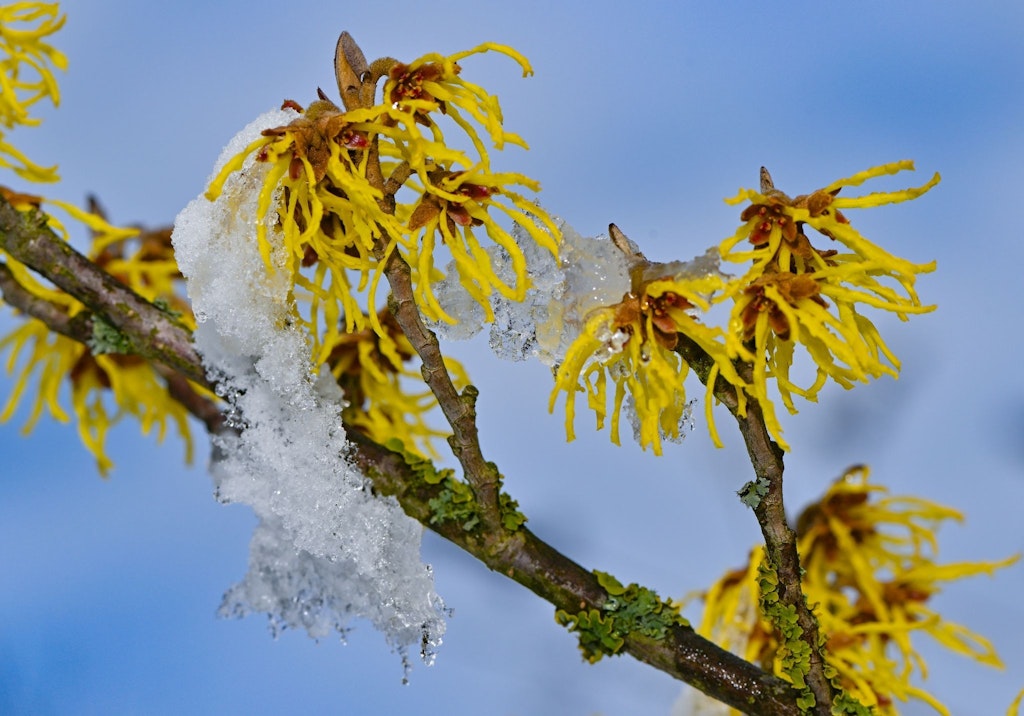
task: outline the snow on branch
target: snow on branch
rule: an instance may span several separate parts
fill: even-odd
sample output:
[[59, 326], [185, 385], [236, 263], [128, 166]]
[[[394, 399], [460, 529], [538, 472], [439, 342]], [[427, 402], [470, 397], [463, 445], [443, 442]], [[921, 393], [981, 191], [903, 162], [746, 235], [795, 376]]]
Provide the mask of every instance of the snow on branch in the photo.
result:
[[[371, 620], [396, 649], [422, 648], [425, 660], [444, 634], [443, 604], [434, 591], [431, 571], [419, 558], [422, 527], [404, 514], [396, 500], [375, 496], [368, 480], [348, 459], [350, 446], [340, 417], [344, 402], [336, 382], [319, 379], [310, 363], [308, 339], [298, 325], [287, 271], [268, 269], [256, 242], [257, 204], [267, 165], [249, 159], [240, 172], [232, 174], [216, 202], [198, 196], [176, 219], [173, 241], [198, 322], [194, 338], [210, 379], [231, 406], [231, 421], [238, 432], [215, 437], [214, 478], [220, 501], [250, 505], [261, 520], [252, 541], [248, 576], [226, 594], [221, 614], [238, 615], [261, 611], [269, 614], [274, 628], [304, 628], [314, 639], [345, 630], [353, 617]], [[262, 129], [286, 123], [296, 115], [286, 110], [264, 113], [235, 137], [224, 151], [218, 167], [258, 136]], [[279, 239], [273, 221], [267, 221], [268, 238]], [[283, 266], [280, 245], [270, 263]]]

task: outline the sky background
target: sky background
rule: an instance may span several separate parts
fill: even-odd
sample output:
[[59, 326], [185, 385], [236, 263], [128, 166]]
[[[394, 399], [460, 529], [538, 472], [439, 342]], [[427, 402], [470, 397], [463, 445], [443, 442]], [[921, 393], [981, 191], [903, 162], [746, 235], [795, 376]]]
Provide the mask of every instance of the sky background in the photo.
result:
[[[920, 297], [940, 310], [907, 323], [877, 321], [903, 363], [903, 375], [846, 392], [834, 388], [783, 424], [793, 451], [787, 458], [787, 503], [794, 513], [853, 463], [869, 463], [877, 482], [962, 509], [968, 520], [940, 533], [943, 560], [994, 560], [1024, 549], [1024, 380], [1020, 366], [1021, 169], [1024, 165], [1024, 6], [1017, 2], [701, 3], [544, 2], [488, 3], [191, 2], [81, 1], [67, 4], [68, 23], [55, 40], [69, 57], [61, 107], [38, 128], [18, 129], [10, 139], [40, 164], [60, 162], [63, 183], [47, 193], [76, 203], [94, 191], [114, 222], [165, 225], [199, 192], [223, 144], [254, 117], [289, 97], [306, 105], [319, 85], [334, 96], [332, 57], [337, 34], [347, 28], [370, 58], [388, 54], [408, 61], [430, 50], [449, 54], [489, 40], [512, 45], [529, 57], [537, 74], [526, 80], [505, 58], [486, 56], [463, 61], [463, 76], [500, 95], [507, 125], [533, 147], [492, 157], [496, 168], [524, 172], [543, 182], [542, 203], [588, 236], [615, 222], [654, 260], [689, 259], [734, 231], [738, 213], [721, 200], [756, 182], [761, 164], [793, 195], [878, 164], [912, 157], [919, 171], [869, 185], [867, 191], [919, 185], [939, 170], [943, 183], [916, 202], [850, 214], [855, 227], [893, 252], [918, 262], [938, 259], [938, 271], [919, 281]], [[140, 439], [133, 423], [115, 430], [108, 448], [117, 468], [103, 481], [72, 427], [44, 421], [28, 440], [19, 435], [24, 410], [0, 434], [0, 714], [232, 713], [668, 714], [682, 685], [626, 656], [587, 666], [546, 603], [428, 533], [422, 551], [453, 614], [435, 666], [416, 665], [405, 687], [401, 663], [368, 624], [359, 624], [345, 645], [291, 631], [273, 641], [263, 619], [221, 620], [214, 616], [223, 592], [245, 574], [254, 519], [246, 508], [220, 506], [212, 497], [201, 439], [195, 468], [183, 468], [181, 441]], [[450, 346], [481, 390], [479, 413], [484, 453], [499, 465], [535, 532], [581, 564], [680, 598], [742, 562], [760, 532], [734, 493], [750, 476], [740, 437], [720, 415], [725, 450], [713, 449], [702, 425], [658, 459], [628, 442], [618, 449], [579, 416], [577, 442], [565, 445], [561, 414], [546, 414], [550, 377], [543, 365], [500, 363], [479, 340]], [[991, 637], [1008, 666], [1003, 673], [925, 648], [933, 672], [927, 686], [957, 714], [1001, 714], [1024, 682], [1023, 567], [997, 575], [952, 585], [934, 603], [950, 618]], [[932, 713], [914, 704], [904, 714]], [[12, 386], [0, 376], [0, 397]]]

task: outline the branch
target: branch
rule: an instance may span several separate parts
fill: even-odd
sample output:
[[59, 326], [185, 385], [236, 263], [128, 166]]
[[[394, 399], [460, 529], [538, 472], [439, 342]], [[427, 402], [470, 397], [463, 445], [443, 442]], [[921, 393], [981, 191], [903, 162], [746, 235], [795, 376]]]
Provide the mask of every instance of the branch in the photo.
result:
[[13, 274], [5, 264], [0, 263], [0, 293], [6, 303], [20, 311], [41, 321], [53, 331], [86, 345], [93, 334], [91, 313], [81, 312], [72, 318], [63, 307], [40, 298], [23, 287], [15, 278]]
[[[403, 458], [354, 431], [348, 435], [356, 448], [353, 457], [381, 493], [396, 497], [407, 514], [471, 554], [492, 569], [523, 585], [559, 609], [574, 613], [592, 608], [600, 609], [610, 597], [595, 576], [523, 527], [515, 531], [465, 530], [455, 522], [431, 524], [432, 510], [428, 502], [437, 495], [437, 487], [418, 480]], [[800, 714], [791, 685], [705, 639], [688, 627], [676, 626], [661, 640], [634, 634], [626, 635], [623, 651], [745, 713], [767, 716]]]
[[[93, 334], [93, 314], [88, 311], [79, 312], [73, 317], [68, 314], [64, 307], [37, 296], [24, 288], [6, 265], [0, 262], [0, 295], [6, 303], [25, 314], [43, 322], [50, 330], [88, 346]], [[165, 379], [169, 395], [193, 415], [204, 423], [208, 433], [215, 434], [223, 430], [225, 419], [218, 403], [196, 391], [186, 376], [162, 363], [152, 360], [155, 370]], [[210, 389], [214, 389], [204, 380], [201, 384]]]
[[129, 339], [135, 352], [142, 357], [162, 363], [178, 371], [197, 383], [206, 383], [201, 362], [192, 345], [190, 331], [168, 317], [166, 313], [102, 270], [60, 238], [48, 227], [46, 215], [37, 209], [19, 212], [0, 196], [0, 248], [18, 261], [32, 269], [81, 302], [94, 313], [102, 316]]
[[[825, 674], [825, 665], [818, 622], [807, 604], [801, 585], [801, 570], [795, 532], [789, 527], [783, 497], [784, 453], [770, 437], [758, 402], [748, 396], [744, 415], [739, 414], [739, 401], [734, 388], [719, 376], [713, 389], [715, 395], [730, 411], [737, 421], [758, 481], [769, 488], [754, 510], [765, 541], [767, 559], [778, 573], [780, 602], [796, 611], [798, 625], [802, 631], [801, 638], [810, 648], [810, 670], [805, 679], [815, 698], [814, 713], [829, 716], [835, 694], [831, 683]], [[714, 360], [694, 341], [681, 334], [677, 350], [695, 371], [702, 382], [706, 384]], [[751, 369], [750, 364], [739, 364], [740, 375], [747, 381]]]
[[391, 309], [398, 323], [421, 359], [423, 379], [435, 396], [453, 432], [449, 440], [453, 453], [458, 460], [481, 508], [481, 519], [487, 532], [502, 532], [499, 496], [501, 476], [495, 466], [484, 459], [479, 443], [475, 407], [477, 392], [475, 387], [469, 386], [460, 394], [455, 387], [445, 365], [436, 335], [425, 326], [415, 302], [409, 265], [396, 252], [392, 252], [384, 269], [392, 290]]

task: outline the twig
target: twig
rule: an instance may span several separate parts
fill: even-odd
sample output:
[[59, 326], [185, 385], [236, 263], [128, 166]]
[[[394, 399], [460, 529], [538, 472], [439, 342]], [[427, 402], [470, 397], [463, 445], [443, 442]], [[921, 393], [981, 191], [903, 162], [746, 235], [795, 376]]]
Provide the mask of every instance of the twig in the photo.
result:
[[475, 407], [477, 391], [470, 385], [460, 394], [455, 387], [445, 365], [436, 335], [425, 326], [415, 302], [409, 265], [394, 251], [384, 269], [392, 290], [391, 309], [396, 320], [421, 359], [421, 370], [424, 380], [435, 396], [453, 432], [449, 440], [453, 453], [458, 460], [481, 508], [481, 519], [487, 531], [502, 531], [499, 502], [500, 476], [495, 466], [484, 459], [479, 443]]
[[[759, 402], [747, 397], [745, 414], [740, 416], [738, 399], [734, 388], [719, 376], [713, 393], [730, 411], [738, 422], [756, 477], [769, 488], [754, 510], [765, 541], [767, 560], [777, 571], [779, 582], [779, 595], [782, 603], [793, 608], [802, 632], [801, 638], [810, 648], [810, 670], [805, 679], [815, 698], [814, 713], [829, 716], [834, 695], [832, 684], [825, 674], [825, 665], [820, 646], [820, 632], [818, 622], [806, 602], [801, 585], [801, 571], [795, 533], [788, 524], [783, 497], [784, 452], [770, 439]], [[707, 383], [713, 360], [700, 346], [681, 334], [677, 351], [692, 367], [702, 382]], [[737, 365], [742, 377], [749, 378], [750, 365]]]
[[[397, 251], [386, 252], [387, 234], [383, 229], [374, 252], [378, 260], [385, 261], [384, 271], [391, 288], [391, 311], [421, 360], [421, 373], [453, 431], [449, 441], [454, 455], [461, 465], [481, 511], [480, 518], [486, 531], [498, 533], [503, 529], [499, 502], [500, 476], [496, 467], [485, 460], [479, 445], [475, 406], [477, 391], [470, 385], [460, 394], [454, 385], [446, 367], [437, 338], [425, 325], [415, 302], [410, 267]], [[335, 73], [345, 109], [352, 110], [371, 106], [374, 101], [379, 73], [372, 70], [357, 42], [345, 31], [339, 38], [335, 54]], [[383, 195], [379, 202], [383, 211], [393, 214], [395, 210], [394, 194], [412, 174], [410, 166], [404, 162], [397, 166], [385, 182], [380, 162], [378, 137], [374, 136], [369, 146], [365, 174], [367, 181]]]
[[[87, 346], [93, 335], [93, 317], [90, 311], [82, 311], [72, 317], [59, 305], [46, 300], [26, 290], [16, 279], [8, 267], [0, 262], [0, 295], [7, 304], [42, 322], [51, 330]], [[217, 402], [197, 392], [185, 375], [157, 361], [151, 361], [154, 367], [167, 384], [168, 393], [191, 414], [201, 420], [210, 434], [219, 433], [223, 428], [225, 419]], [[202, 386], [212, 390], [212, 386], [204, 380]]]
[[93, 312], [100, 315], [130, 339], [134, 349], [140, 356], [163, 363], [199, 383], [206, 382], [200, 361], [192, 345], [189, 331], [172, 320], [159, 308], [150, 303], [112, 276], [102, 270], [60, 238], [47, 226], [45, 214], [35, 208], [21, 213], [0, 196], [0, 248], [12, 257], [47, 278], [64, 291], [78, 299]]
[[26, 314], [41, 321], [53, 331], [84, 344], [88, 342], [93, 333], [91, 313], [83, 312], [72, 317], [60, 306], [40, 298], [30, 292], [21, 285], [7, 266], [0, 262], [0, 293], [6, 303]]

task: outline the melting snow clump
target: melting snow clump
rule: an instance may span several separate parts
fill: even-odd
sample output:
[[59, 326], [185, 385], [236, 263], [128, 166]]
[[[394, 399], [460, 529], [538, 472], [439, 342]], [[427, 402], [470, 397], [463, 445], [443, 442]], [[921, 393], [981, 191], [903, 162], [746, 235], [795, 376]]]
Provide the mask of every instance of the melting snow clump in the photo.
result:
[[[177, 216], [172, 241], [199, 323], [194, 339], [208, 373], [229, 405], [234, 431], [215, 437], [212, 472], [219, 500], [250, 505], [260, 520], [251, 543], [248, 575], [225, 595], [220, 614], [238, 616], [254, 612], [268, 613], [273, 629], [300, 628], [316, 639], [337, 631], [343, 636], [351, 618], [368, 618], [404, 656], [408, 648], [420, 649], [428, 663], [445, 630], [443, 603], [435, 593], [431, 569], [420, 560], [421, 526], [403, 513], [395, 499], [374, 496], [367, 478], [347, 459], [348, 445], [341, 419], [343, 394], [327, 372], [321, 380], [310, 365], [308, 339], [294, 324], [290, 277], [283, 270], [268, 271], [256, 243], [257, 200], [268, 166], [249, 158], [241, 170], [231, 176], [215, 203], [200, 195]], [[249, 124], [225, 149], [214, 172], [256, 138], [262, 129], [287, 124], [297, 115], [290, 111], [271, 111]], [[282, 248], [277, 246], [271, 257], [283, 267]], [[271, 242], [279, 235], [271, 219], [267, 230]]]

